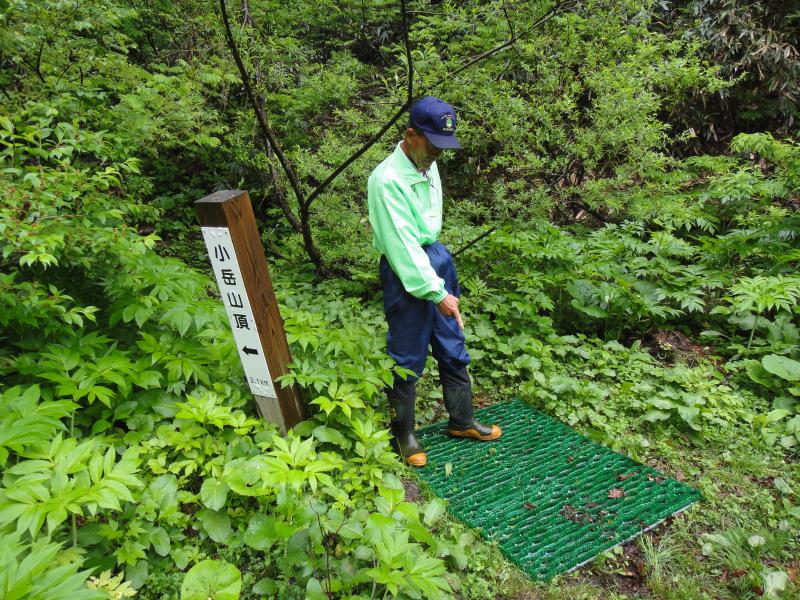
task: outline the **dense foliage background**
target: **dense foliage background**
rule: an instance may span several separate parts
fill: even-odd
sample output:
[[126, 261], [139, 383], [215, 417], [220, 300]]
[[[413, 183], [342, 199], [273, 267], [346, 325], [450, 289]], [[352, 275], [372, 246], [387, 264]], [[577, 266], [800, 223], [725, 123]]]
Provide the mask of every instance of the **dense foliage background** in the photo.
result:
[[[190, 0], [0, 0], [0, 579], [0, 594], [7, 598], [429, 598], [790, 597], [798, 592], [800, 449], [800, 191], [798, 10], [794, 3], [741, 0], [646, 1], [634, 0], [443, 2], [396, 2], [230, 2], [226, 12], [258, 105], [267, 116], [280, 147], [265, 140], [225, 38], [220, 4]], [[410, 65], [415, 97], [434, 92], [458, 107], [463, 150], [440, 161], [447, 199], [443, 239], [458, 255], [472, 371], [481, 404], [519, 395], [605, 444], [698, 486], [707, 500], [668, 527], [598, 558], [591, 566], [546, 585], [527, 582], [491, 547], [446, 515], [444, 503], [419, 491], [389, 449], [382, 387], [391, 377], [374, 255], [366, 217], [366, 177], [399, 140], [403, 119], [309, 202], [319, 182], [379, 130], [406, 100]], [[255, 417], [190, 203], [218, 188], [248, 188], [256, 210], [294, 358], [290, 376], [306, 393], [315, 415], [284, 437]], [[438, 420], [442, 410], [433, 361], [420, 387], [418, 422]], [[294, 183], [277, 160], [281, 149], [293, 169]], [[464, 68], [475, 58], [505, 43], [506, 48]]]

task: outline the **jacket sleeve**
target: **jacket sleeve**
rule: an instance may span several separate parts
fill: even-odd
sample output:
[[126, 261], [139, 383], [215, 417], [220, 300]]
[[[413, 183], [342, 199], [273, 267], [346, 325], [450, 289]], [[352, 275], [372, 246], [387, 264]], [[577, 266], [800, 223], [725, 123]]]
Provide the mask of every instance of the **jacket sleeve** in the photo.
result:
[[372, 225], [376, 236], [380, 242], [390, 266], [400, 279], [406, 291], [417, 298], [439, 302], [447, 296], [443, 279], [437, 276], [424, 250], [418, 240], [418, 232], [413, 215], [403, 194], [397, 185], [392, 182], [387, 182], [382, 185], [375, 185], [371, 191], [375, 196], [372, 206]]

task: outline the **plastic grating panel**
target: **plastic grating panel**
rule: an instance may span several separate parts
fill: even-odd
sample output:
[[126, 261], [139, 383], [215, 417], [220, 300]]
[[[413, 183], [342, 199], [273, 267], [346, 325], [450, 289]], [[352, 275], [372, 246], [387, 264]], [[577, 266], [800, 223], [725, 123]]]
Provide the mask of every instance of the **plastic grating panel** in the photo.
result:
[[[446, 423], [430, 425], [418, 431], [418, 438], [427, 451], [427, 466], [416, 471], [438, 496], [448, 500], [451, 514], [473, 528], [479, 528], [486, 539], [497, 542], [503, 553], [531, 577], [544, 580], [582, 565], [601, 552], [630, 539], [701, 498], [698, 491], [598, 444], [594, 443], [562, 423], [535, 410], [519, 399], [476, 411], [476, 417], [485, 424], [496, 423], [503, 428], [504, 436], [494, 442], [454, 439], [443, 435]], [[624, 490], [624, 497], [609, 498], [611, 489]], [[452, 466], [450, 476], [445, 471], [447, 462]]]

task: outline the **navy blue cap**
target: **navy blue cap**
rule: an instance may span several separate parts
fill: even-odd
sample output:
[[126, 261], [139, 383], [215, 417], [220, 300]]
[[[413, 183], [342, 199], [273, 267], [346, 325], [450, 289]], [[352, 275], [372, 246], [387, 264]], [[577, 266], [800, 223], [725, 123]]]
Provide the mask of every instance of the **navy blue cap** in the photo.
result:
[[409, 122], [410, 126], [423, 132], [425, 136], [434, 147], [444, 149], [458, 149], [462, 147], [454, 135], [457, 121], [455, 109], [449, 104], [433, 96], [426, 96], [414, 104], [410, 111]]

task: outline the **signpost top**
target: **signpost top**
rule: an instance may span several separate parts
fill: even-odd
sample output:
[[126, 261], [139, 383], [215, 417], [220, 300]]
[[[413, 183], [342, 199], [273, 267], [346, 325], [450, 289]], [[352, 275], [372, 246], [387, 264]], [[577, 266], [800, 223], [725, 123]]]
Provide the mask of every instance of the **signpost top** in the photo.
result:
[[204, 197], [195, 202], [196, 205], [209, 204], [217, 204], [226, 202], [247, 192], [243, 190], [220, 190]]

